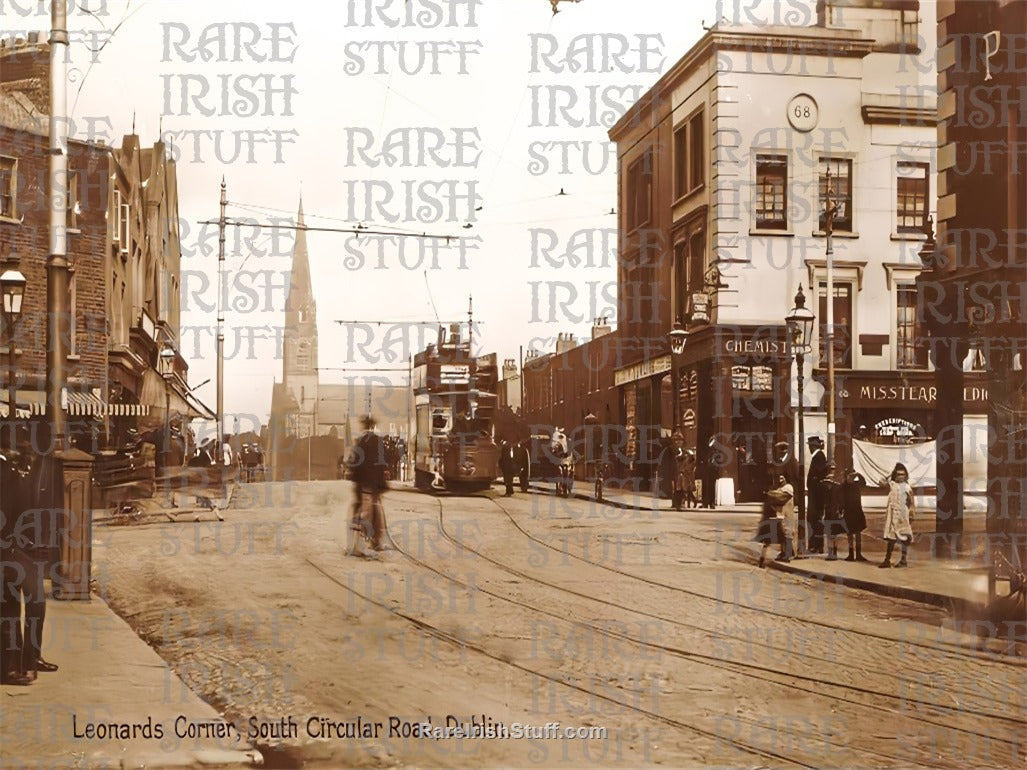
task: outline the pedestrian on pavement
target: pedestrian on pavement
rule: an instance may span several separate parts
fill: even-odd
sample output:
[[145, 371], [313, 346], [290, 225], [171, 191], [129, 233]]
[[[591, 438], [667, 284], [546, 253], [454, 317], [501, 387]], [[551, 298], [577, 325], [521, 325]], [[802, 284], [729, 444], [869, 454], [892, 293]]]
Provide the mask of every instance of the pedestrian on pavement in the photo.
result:
[[889, 478], [889, 493], [887, 501], [884, 525], [884, 538], [887, 543], [886, 555], [879, 568], [888, 568], [892, 566], [890, 561], [896, 541], [901, 544], [901, 558], [895, 567], [907, 567], [907, 547], [913, 539], [912, 522], [915, 516], [915, 501], [912, 488], [908, 480], [908, 471], [902, 463], [897, 463]]
[[823, 519], [825, 504], [823, 482], [828, 470], [828, 463], [824, 450], [824, 443], [820, 436], [810, 436], [807, 443], [811, 453], [810, 464], [806, 479], [808, 502], [806, 509], [806, 531], [804, 539], [808, 539], [808, 549], [810, 553], [824, 553]]
[[767, 481], [771, 489], [775, 486], [777, 477], [783, 475], [795, 489], [800, 481], [800, 470], [798, 462], [791, 453], [789, 443], [783, 440], [775, 443], [773, 456], [770, 466], [769, 477]]
[[863, 489], [866, 485], [865, 477], [850, 468], [846, 471], [843, 489], [844, 518], [848, 544], [848, 552], [847, 561], [869, 561], [862, 555], [862, 532], [866, 529], [867, 523], [861, 500]]
[[48, 550], [53, 538], [51, 508], [45, 505], [54, 498], [52, 486], [54, 476], [51, 455], [43, 455], [30, 465], [28, 447], [23, 445], [21, 452], [9, 451], [3, 462], [3, 477], [0, 481], [3, 496], [2, 525], [0, 533], [2, 572], [0, 592], [0, 678], [3, 684], [25, 686], [35, 681], [39, 672], [55, 672], [59, 667], [42, 659], [41, 652], [46, 606], [44, 575], [49, 558]]
[[704, 450], [704, 458], [702, 466], [702, 486], [701, 493], [703, 506], [711, 510], [715, 508], [716, 496], [716, 483], [720, 474], [720, 457], [715, 445], [717, 440], [712, 436]]
[[499, 463], [499, 467], [503, 477], [505, 488], [505, 496], [512, 496], [514, 493], [514, 476], [516, 472], [516, 459], [514, 445], [504, 440], [501, 445]]
[[682, 464], [682, 482], [684, 494], [684, 504], [686, 508], [699, 508], [699, 502], [697, 498], [695, 489], [696, 471], [696, 458], [694, 449], [690, 449], [686, 451]]
[[835, 463], [829, 463], [828, 472], [822, 483], [822, 487], [824, 498], [824, 516], [823, 523], [824, 533], [827, 549], [827, 560], [837, 560], [837, 538], [845, 533], [843, 487], [842, 480], [838, 476], [838, 471]]
[[514, 447], [515, 464], [520, 488], [523, 493], [529, 492], [530, 470], [530, 455], [527, 441], [522, 441]]
[[784, 476], [779, 476], [775, 483], [775, 487], [767, 492], [764, 501], [759, 525], [754, 539], [762, 544], [759, 567], [764, 567], [771, 546], [777, 544], [781, 548], [775, 560], [786, 562], [791, 560], [792, 554], [791, 536], [786, 528], [785, 521], [794, 517], [794, 506], [792, 502], [794, 495], [793, 489]]
[[384, 443], [374, 430], [376, 421], [369, 415], [362, 419], [364, 432], [357, 440], [351, 452], [349, 461], [355, 496], [352, 513], [352, 528], [354, 532], [354, 541], [351, 554], [364, 557], [363, 538], [367, 539], [376, 552], [385, 548], [386, 526], [381, 496], [387, 487]]

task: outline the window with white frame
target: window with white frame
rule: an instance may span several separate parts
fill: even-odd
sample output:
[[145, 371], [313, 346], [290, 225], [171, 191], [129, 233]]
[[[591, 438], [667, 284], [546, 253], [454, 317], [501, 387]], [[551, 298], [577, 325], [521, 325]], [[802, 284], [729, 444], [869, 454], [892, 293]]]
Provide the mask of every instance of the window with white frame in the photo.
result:
[[928, 364], [928, 351], [917, 315], [917, 290], [914, 282], [896, 284], [896, 369], [926, 369]]
[[[853, 362], [852, 350], [853, 302], [853, 286], [851, 282], [834, 280], [833, 285], [833, 329], [832, 346], [834, 353], [834, 366], [842, 368], [852, 368]], [[823, 367], [827, 365], [827, 310], [828, 294], [826, 282], [820, 282], [818, 295], [819, 305], [817, 318], [819, 342], [819, 361]]]
[[896, 212], [897, 232], [902, 233], [922, 233], [926, 227], [928, 212], [928, 181], [929, 163], [900, 162], [897, 167], [896, 186]]
[[754, 219], [756, 229], [779, 230], [787, 230], [787, 208], [788, 158], [783, 155], [758, 154], [756, 160], [756, 178], [754, 202]]
[[681, 124], [674, 132], [674, 197], [679, 198], [694, 191], [703, 185], [705, 180], [704, 129], [704, 111], [700, 109]]
[[17, 159], [12, 157], [0, 156], [0, 217], [10, 219], [17, 219]]
[[827, 205], [829, 193], [835, 208], [833, 227], [834, 231], [853, 232], [853, 208], [852, 159], [823, 157], [819, 161], [819, 228], [820, 232], [826, 232], [827, 222]]

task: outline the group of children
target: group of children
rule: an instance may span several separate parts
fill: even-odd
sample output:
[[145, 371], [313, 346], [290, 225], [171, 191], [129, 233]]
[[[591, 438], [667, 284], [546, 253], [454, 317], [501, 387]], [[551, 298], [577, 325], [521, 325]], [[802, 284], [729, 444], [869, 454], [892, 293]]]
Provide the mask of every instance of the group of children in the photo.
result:
[[[868, 525], [862, 506], [862, 493], [867, 481], [850, 467], [840, 477], [835, 465], [830, 464], [826, 478], [822, 481], [825, 504], [823, 531], [828, 547], [827, 560], [838, 560], [837, 538], [844, 533], [848, 542], [847, 561], [868, 561], [862, 554], [862, 533]], [[767, 494], [755, 540], [763, 545], [758, 566], [764, 567], [772, 545], [778, 544], [781, 549], [775, 560], [788, 562], [802, 547], [795, 514], [794, 489], [790, 480], [781, 474]], [[915, 516], [915, 502], [907, 468], [898, 462], [888, 478], [889, 489], [883, 531], [887, 547], [886, 555], [879, 568], [907, 567], [908, 546], [913, 541], [912, 522]], [[894, 565], [890, 562], [897, 542], [901, 548], [901, 559]]]

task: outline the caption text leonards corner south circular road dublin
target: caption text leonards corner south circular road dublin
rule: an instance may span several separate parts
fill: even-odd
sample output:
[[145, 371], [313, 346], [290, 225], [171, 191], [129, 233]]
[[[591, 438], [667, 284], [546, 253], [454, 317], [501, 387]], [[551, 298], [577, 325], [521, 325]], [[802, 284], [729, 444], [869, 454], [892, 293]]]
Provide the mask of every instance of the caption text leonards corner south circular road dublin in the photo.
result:
[[[589, 739], [605, 740], [608, 734], [607, 727], [589, 726], [567, 727], [555, 721], [537, 725], [518, 722], [506, 723], [485, 715], [458, 716], [450, 714], [441, 719], [426, 715], [418, 720], [389, 715], [383, 722], [361, 716], [345, 719], [317, 715], [302, 719], [289, 716], [269, 720], [251, 716], [240, 726], [231, 720], [195, 720], [183, 715], [174, 719], [170, 732], [177, 738], [209, 738], [252, 741], [296, 739], [300, 737], [301, 723], [307, 737], [318, 739], [420, 738], [437, 740], [462, 738], [532, 740]], [[72, 715], [72, 730], [74, 738], [88, 740], [165, 739], [166, 724], [150, 717], [139, 722], [80, 722], [77, 715]]]

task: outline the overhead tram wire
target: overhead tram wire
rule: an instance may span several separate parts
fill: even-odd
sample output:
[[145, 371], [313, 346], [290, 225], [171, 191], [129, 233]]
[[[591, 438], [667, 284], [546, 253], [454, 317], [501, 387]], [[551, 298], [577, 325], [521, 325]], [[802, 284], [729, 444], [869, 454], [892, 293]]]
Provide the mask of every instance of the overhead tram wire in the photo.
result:
[[[294, 224], [266, 223], [247, 221], [238, 221], [228, 219], [224, 224], [239, 227], [265, 228], [287, 230], [303, 230], [313, 232], [323, 232], [360, 235], [376, 235], [431, 239], [448, 241], [468, 239], [475, 236], [466, 236], [445, 234], [411, 233], [371, 229], [367, 228], [343, 228], [321, 227]], [[201, 220], [196, 223], [203, 225], [215, 225], [220, 224], [215, 220]]]

